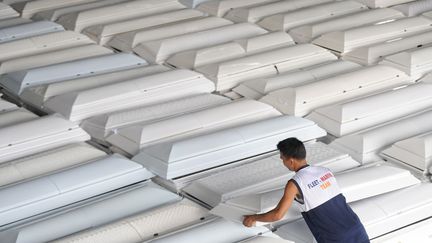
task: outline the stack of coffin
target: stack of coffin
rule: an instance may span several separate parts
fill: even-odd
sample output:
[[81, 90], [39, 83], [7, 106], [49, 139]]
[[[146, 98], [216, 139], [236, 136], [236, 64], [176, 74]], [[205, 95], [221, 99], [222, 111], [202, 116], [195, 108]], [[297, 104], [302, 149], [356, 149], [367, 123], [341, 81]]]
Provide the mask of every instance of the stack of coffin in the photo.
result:
[[35, 22], [30, 22], [1, 28], [0, 37], [0, 43], [4, 43], [7, 42], [30, 37], [49, 33], [56, 32], [64, 31], [64, 28], [60, 25], [56, 23], [49, 21], [37, 21]]

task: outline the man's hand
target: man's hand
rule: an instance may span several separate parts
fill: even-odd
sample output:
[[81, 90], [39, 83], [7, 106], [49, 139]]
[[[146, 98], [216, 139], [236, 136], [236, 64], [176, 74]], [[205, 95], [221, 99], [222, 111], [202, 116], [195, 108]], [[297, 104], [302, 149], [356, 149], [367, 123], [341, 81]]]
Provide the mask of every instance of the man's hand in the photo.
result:
[[256, 222], [256, 218], [255, 215], [246, 215], [244, 218], [243, 222], [244, 226], [249, 227], [255, 226]]

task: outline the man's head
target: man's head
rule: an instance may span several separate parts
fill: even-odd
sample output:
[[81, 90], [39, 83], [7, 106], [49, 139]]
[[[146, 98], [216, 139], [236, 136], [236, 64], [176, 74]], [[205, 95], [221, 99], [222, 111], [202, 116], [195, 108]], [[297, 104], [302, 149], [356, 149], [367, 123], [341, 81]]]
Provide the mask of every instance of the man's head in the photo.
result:
[[304, 145], [303, 142], [294, 137], [293, 137], [280, 141], [277, 145], [277, 147], [280, 153], [280, 157], [284, 164], [289, 170], [294, 171], [295, 171], [300, 167], [306, 164], [306, 150]]

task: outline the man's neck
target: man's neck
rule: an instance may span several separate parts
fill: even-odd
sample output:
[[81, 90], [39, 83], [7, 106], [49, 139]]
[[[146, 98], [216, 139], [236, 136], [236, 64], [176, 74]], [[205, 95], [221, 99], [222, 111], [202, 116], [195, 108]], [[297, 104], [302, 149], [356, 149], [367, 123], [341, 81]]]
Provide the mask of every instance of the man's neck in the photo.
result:
[[295, 172], [297, 172], [302, 169], [308, 166], [309, 166], [305, 160], [304, 163], [299, 164], [299, 165], [295, 170]]

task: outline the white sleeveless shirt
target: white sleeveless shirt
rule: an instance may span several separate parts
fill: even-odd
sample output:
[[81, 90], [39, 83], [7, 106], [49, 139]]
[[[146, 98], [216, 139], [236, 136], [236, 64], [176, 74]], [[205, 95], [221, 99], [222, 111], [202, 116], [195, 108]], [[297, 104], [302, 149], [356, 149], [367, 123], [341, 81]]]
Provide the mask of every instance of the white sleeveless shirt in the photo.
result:
[[336, 181], [332, 172], [328, 169], [323, 167], [313, 166], [308, 166], [298, 170], [292, 179], [296, 182], [302, 196], [303, 201], [300, 206], [300, 207], [303, 212], [307, 212], [317, 207], [331, 199], [341, 193], [338, 185]]

